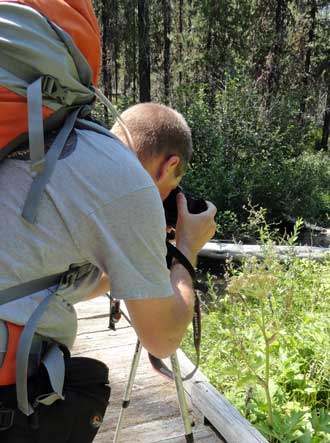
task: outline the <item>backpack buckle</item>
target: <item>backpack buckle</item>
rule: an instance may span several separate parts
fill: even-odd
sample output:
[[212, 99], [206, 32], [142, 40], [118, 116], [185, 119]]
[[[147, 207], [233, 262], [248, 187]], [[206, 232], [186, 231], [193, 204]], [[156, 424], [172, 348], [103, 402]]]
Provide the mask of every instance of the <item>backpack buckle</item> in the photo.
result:
[[47, 95], [52, 96], [58, 89], [59, 83], [57, 79], [49, 75], [45, 75], [42, 79], [42, 92]]
[[31, 163], [31, 171], [38, 174], [42, 174], [44, 172], [45, 164], [45, 160], [43, 157], [41, 160], [37, 161]]
[[62, 277], [59, 286], [61, 287], [65, 287], [65, 288], [69, 287], [73, 285], [76, 279], [77, 274], [77, 270], [68, 270]]
[[49, 75], [46, 75], [42, 77], [42, 93], [47, 96], [59, 101], [62, 104], [66, 104], [67, 99], [68, 89], [62, 87], [57, 79]]
[[10, 409], [0, 408], [0, 431], [4, 431], [12, 427], [13, 426], [15, 411], [12, 409]]

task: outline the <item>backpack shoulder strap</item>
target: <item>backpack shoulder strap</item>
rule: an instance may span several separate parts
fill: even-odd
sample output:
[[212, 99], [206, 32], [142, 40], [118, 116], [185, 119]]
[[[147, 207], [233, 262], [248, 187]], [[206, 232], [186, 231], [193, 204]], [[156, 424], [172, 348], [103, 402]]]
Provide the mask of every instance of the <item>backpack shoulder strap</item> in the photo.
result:
[[48, 183], [55, 168], [56, 163], [60, 156], [67, 140], [75, 124], [77, 118], [82, 108], [80, 107], [70, 114], [69, 114], [63, 126], [57, 135], [45, 157], [43, 170], [39, 171], [33, 181], [24, 206], [22, 214], [25, 219], [30, 223], [34, 223], [36, 218], [38, 206], [40, 202], [47, 183]]

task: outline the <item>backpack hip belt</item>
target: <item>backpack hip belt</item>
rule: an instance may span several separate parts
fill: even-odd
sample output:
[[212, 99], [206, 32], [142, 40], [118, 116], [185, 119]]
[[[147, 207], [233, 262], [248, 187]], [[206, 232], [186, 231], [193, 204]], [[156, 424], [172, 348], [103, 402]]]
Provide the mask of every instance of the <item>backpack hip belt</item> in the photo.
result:
[[[3, 325], [2, 332], [2, 336], [8, 335], [0, 338], [5, 338], [4, 343], [6, 340], [6, 345], [0, 353], [0, 386], [8, 386], [16, 383], [16, 356], [20, 337], [25, 326], [15, 324], [11, 322], [0, 320]], [[52, 343], [48, 339], [44, 338], [38, 334], [35, 334], [33, 339], [29, 356], [27, 377], [29, 377], [36, 373], [41, 363], [43, 357], [49, 349]], [[7, 334], [3, 334], [3, 331], [7, 331]]]
[[[57, 295], [56, 289], [59, 287], [63, 288], [71, 286], [78, 279], [89, 273], [93, 266], [89, 263], [77, 265], [71, 265], [70, 269], [66, 272], [61, 274], [57, 274], [0, 291], [0, 305], [28, 296], [43, 289], [53, 287], [32, 314], [24, 327], [19, 331], [13, 328], [15, 338], [9, 352], [12, 353], [16, 345], [16, 378], [17, 408], [27, 416], [33, 414], [34, 410], [28, 399], [27, 380], [29, 373], [29, 356], [35, 354], [34, 349], [35, 344], [41, 344], [36, 333], [39, 320], [46, 310], [49, 304]], [[45, 405], [50, 405], [57, 400], [64, 399], [63, 395], [64, 375], [65, 369], [63, 352], [58, 344], [51, 341], [45, 354], [41, 356], [41, 361], [47, 370], [53, 391], [51, 394], [37, 399], [36, 404], [41, 403]], [[8, 359], [12, 359], [11, 354], [9, 354]], [[41, 338], [41, 342], [48, 339]]]

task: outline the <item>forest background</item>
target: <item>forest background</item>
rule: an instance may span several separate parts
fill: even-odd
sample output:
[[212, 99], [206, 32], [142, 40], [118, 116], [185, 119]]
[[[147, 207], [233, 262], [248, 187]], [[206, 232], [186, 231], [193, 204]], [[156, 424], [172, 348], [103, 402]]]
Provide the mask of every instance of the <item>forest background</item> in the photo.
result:
[[[185, 188], [214, 202], [218, 208], [218, 236], [223, 239], [243, 240], [254, 233], [264, 248], [265, 258], [262, 262], [250, 257], [238, 268], [229, 262], [224, 280], [219, 284], [209, 275], [209, 292], [202, 300], [204, 311], [200, 367], [219, 390], [273, 443], [330, 443], [330, 311], [330, 255], [321, 262], [297, 258], [291, 247], [297, 243], [302, 226], [301, 218], [325, 227], [330, 226], [330, 1], [319, 0], [93, 0], [102, 32], [103, 53], [101, 87], [120, 111], [137, 102], [152, 100], [170, 105], [183, 113], [192, 129], [194, 148], [193, 160], [184, 180]], [[290, 216], [297, 220], [291, 235], [285, 239], [268, 225], [286, 219]], [[285, 260], [276, 253], [274, 241], [287, 244], [289, 252]], [[196, 357], [188, 338], [182, 345], [191, 358]], [[101, 116], [111, 124], [105, 109]]]
[[329, 149], [330, 117], [330, 17], [329, 2], [322, 0], [172, 0], [93, 0], [102, 32], [103, 55], [101, 84], [106, 94], [120, 110], [134, 103], [151, 100], [169, 104], [184, 114], [192, 129], [195, 153], [191, 167], [185, 181], [185, 186], [215, 202], [219, 210], [220, 236], [228, 237], [241, 230], [248, 215], [244, 208], [249, 204], [266, 208], [270, 219], [278, 221], [289, 215], [325, 226], [329, 224], [330, 204], [330, 172]]

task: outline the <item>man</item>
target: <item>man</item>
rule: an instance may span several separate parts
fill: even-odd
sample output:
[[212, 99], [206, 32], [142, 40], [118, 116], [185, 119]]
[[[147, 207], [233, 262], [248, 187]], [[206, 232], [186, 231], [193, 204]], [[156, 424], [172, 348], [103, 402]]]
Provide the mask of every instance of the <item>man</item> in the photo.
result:
[[[89, 273], [71, 286], [57, 289], [58, 295], [39, 322], [37, 333], [55, 340], [70, 349], [75, 338], [76, 322], [73, 304], [86, 298], [103, 294], [110, 288], [114, 296], [125, 301], [134, 327], [144, 347], [157, 358], [164, 358], [176, 350], [192, 317], [194, 300], [191, 278], [185, 268], [175, 261], [169, 274], [165, 263], [165, 220], [161, 202], [179, 183], [191, 154], [191, 140], [186, 145], [187, 149], [183, 154], [175, 147], [143, 158], [142, 151], [137, 152], [149, 174], [145, 172], [133, 154], [117, 141], [89, 131], [76, 130], [76, 147], [74, 152], [59, 161], [41, 207], [36, 225], [32, 227], [26, 224], [20, 214], [25, 196], [17, 193], [16, 189], [27, 189], [31, 180], [27, 162], [9, 159], [0, 166], [0, 198], [9, 209], [0, 212], [3, 239], [1, 251], [1, 281], [14, 281], [14, 276], [21, 273], [25, 280], [67, 269], [73, 263], [88, 261], [94, 265]], [[188, 214], [184, 194], [178, 194], [178, 220], [176, 230], [176, 245], [194, 266], [198, 251], [213, 236], [215, 208], [211, 203], [207, 212], [197, 215]], [[44, 290], [33, 296], [0, 307], [0, 319], [24, 325], [33, 311], [44, 297]], [[57, 420], [61, 403], [65, 404], [67, 400], [58, 400], [51, 406], [42, 406], [46, 419], [40, 418], [39, 433], [44, 436], [43, 423], [54, 423], [55, 428], [60, 430]], [[177, 117], [175, 112], [159, 105], [141, 105], [145, 113], [145, 129], [151, 121], [148, 106]], [[0, 391], [0, 401], [11, 397], [6, 407], [12, 407], [13, 390], [3, 387]], [[12, 436], [15, 429], [3, 431], [3, 442], [15, 442]], [[136, 133], [123, 116], [137, 149]], [[47, 381], [37, 388], [39, 394], [47, 393]], [[38, 441], [34, 429], [31, 436], [20, 442]], [[78, 434], [68, 441], [86, 441]], [[83, 438], [93, 438], [97, 430], [92, 431]], [[166, 123], [166, 117], [160, 114], [160, 121]], [[101, 270], [107, 276], [101, 279]], [[115, 126], [114, 131], [120, 136]]]
[[[75, 442], [91, 442], [97, 431], [93, 418], [96, 413], [103, 416], [109, 395], [106, 370], [101, 364], [87, 359], [71, 359], [69, 353], [75, 339], [77, 324], [74, 303], [105, 292], [109, 285], [114, 296], [125, 301], [135, 329], [144, 347], [155, 356], [161, 358], [172, 354], [178, 346], [192, 317], [194, 296], [190, 276], [178, 262], [174, 262], [170, 271], [166, 268], [165, 225], [162, 201], [179, 182], [191, 153], [191, 139], [186, 152], [178, 150], [179, 144], [167, 145], [172, 151], [153, 155], [146, 163], [147, 173], [133, 153], [116, 139], [85, 129], [76, 128], [67, 144], [42, 197], [36, 221], [32, 226], [20, 216], [34, 176], [24, 147], [0, 164], [0, 233], [1, 237], [0, 262], [0, 291], [73, 268], [80, 270], [58, 284], [36, 292], [28, 296], [0, 306], [0, 438], [2, 443]], [[199, 249], [213, 236], [215, 208], [210, 203], [208, 210], [199, 215], [188, 214], [184, 195], [178, 196], [177, 246], [194, 265]], [[28, 406], [21, 397], [16, 401], [15, 371], [9, 371], [8, 358], [15, 351], [12, 338], [26, 335], [28, 330], [22, 326], [34, 323], [35, 331], [29, 360]], [[52, 370], [51, 361], [64, 353], [65, 371], [64, 387], [59, 386], [58, 373]], [[42, 316], [35, 321], [34, 314], [44, 302], [48, 304]], [[23, 381], [16, 379], [17, 391]], [[184, 130], [184, 140], [191, 136]], [[180, 123], [187, 128], [182, 118]]]

